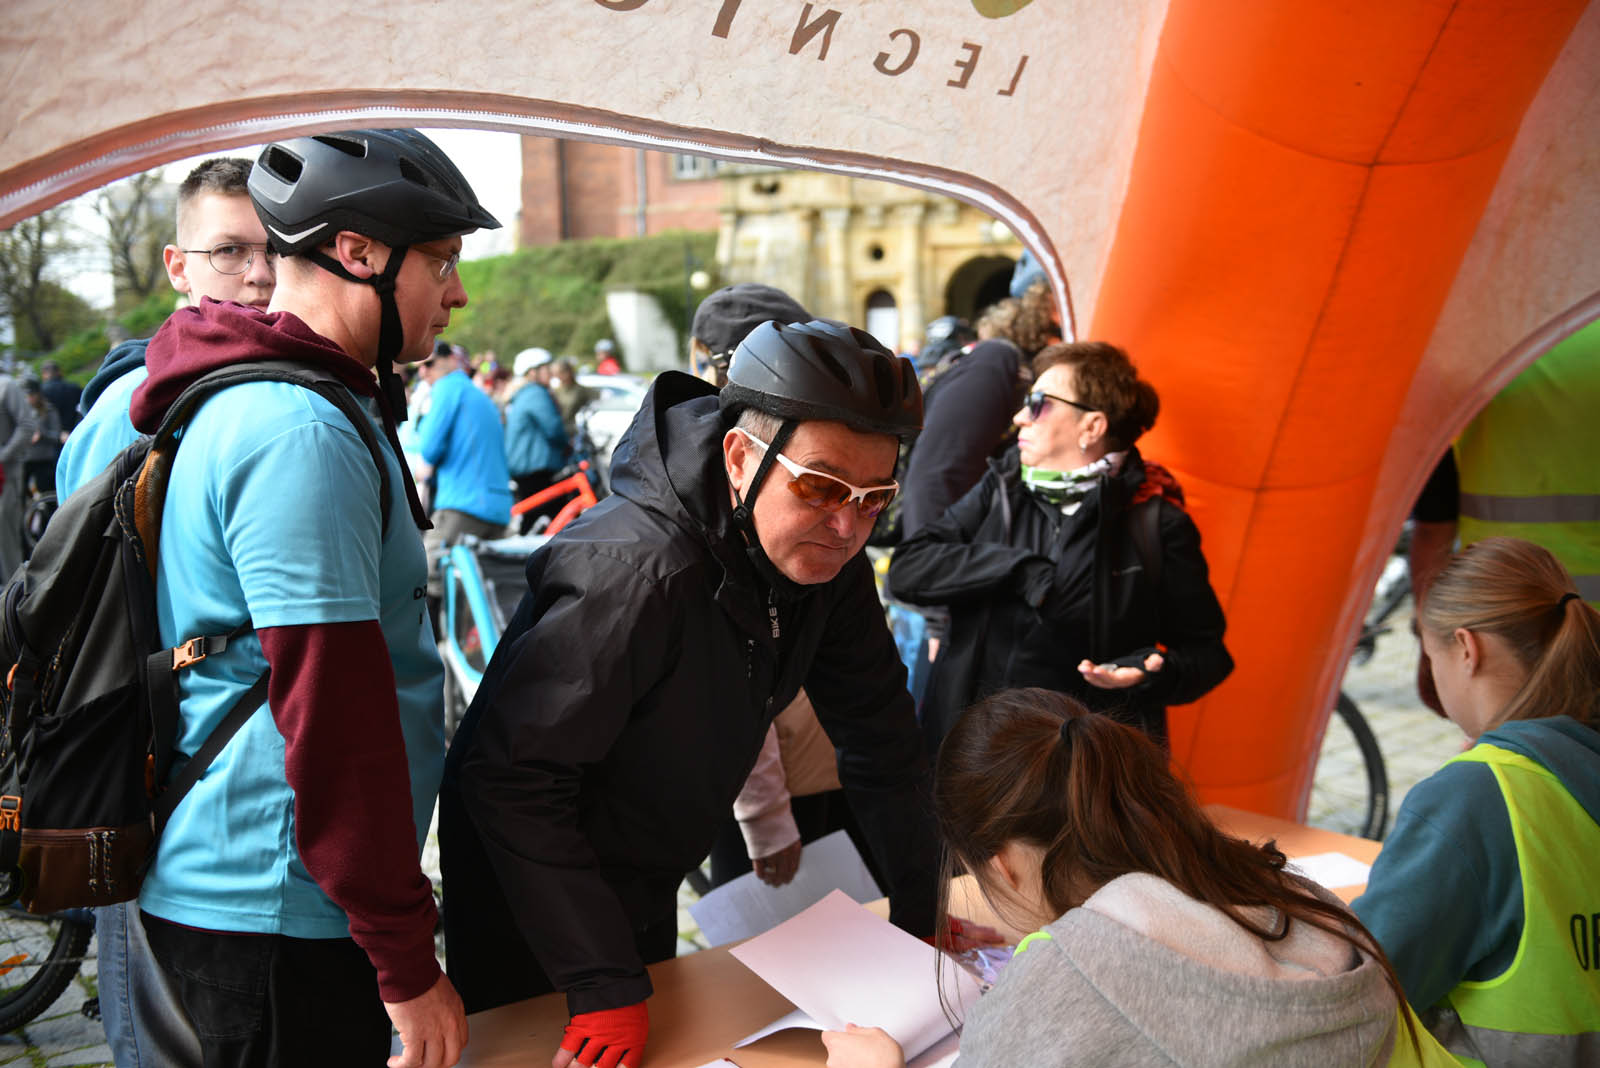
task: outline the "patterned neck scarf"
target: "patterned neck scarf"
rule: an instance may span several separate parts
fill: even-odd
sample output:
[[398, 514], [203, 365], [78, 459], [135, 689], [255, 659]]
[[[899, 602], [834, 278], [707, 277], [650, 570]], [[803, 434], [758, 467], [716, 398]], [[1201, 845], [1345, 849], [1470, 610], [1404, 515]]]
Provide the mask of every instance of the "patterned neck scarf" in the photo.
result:
[[1080, 508], [1083, 500], [1097, 485], [1100, 475], [1116, 470], [1124, 456], [1125, 452], [1114, 452], [1080, 468], [1065, 472], [1022, 465], [1021, 476], [1024, 487], [1042, 501], [1060, 509], [1064, 515], [1072, 515]]

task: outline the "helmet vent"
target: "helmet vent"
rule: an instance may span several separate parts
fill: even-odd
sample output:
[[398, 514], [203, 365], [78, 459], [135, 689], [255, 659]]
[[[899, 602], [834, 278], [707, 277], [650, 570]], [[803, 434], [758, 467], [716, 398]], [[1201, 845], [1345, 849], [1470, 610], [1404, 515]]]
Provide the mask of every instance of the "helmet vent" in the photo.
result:
[[894, 369], [890, 366], [890, 361], [880, 357], [875, 357], [872, 361], [872, 369], [880, 405], [886, 408], [893, 404], [897, 393]]
[[270, 145], [261, 158], [260, 164], [271, 174], [288, 184], [293, 184], [298, 181], [303, 170], [302, 161], [277, 145]]
[[427, 173], [413, 161], [403, 156], [397, 160], [400, 172], [403, 178], [414, 184], [427, 188], [432, 186]]
[[840, 384], [848, 388], [851, 384], [851, 378], [848, 370], [827, 347], [817, 344], [814, 339], [808, 339], [812, 352], [822, 366], [838, 380]]
[[359, 159], [365, 158], [367, 154], [367, 147], [363, 142], [343, 137], [328, 135], [317, 135], [313, 139], [327, 146], [335, 149], [349, 156]]

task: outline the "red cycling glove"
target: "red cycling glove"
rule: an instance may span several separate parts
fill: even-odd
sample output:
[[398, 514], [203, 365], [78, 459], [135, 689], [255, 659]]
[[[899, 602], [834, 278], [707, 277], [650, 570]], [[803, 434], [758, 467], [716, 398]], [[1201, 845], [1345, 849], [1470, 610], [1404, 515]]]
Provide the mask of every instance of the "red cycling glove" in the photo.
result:
[[631, 1005], [575, 1015], [565, 1029], [560, 1048], [576, 1054], [575, 1063], [596, 1068], [615, 1068], [624, 1061], [628, 1068], [640, 1068], [649, 1023], [646, 1003], [642, 1001]]

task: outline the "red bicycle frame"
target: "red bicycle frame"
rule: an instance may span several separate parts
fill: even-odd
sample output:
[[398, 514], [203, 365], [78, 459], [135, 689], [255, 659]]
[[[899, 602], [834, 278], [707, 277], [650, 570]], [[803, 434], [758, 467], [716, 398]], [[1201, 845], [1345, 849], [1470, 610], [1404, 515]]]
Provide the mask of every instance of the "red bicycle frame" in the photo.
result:
[[544, 530], [544, 534], [555, 535], [582, 511], [598, 503], [598, 499], [587, 475], [588, 461], [580, 461], [574, 473], [515, 503], [511, 510], [513, 516], [521, 515], [569, 493], [575, 494], [574, 498], [566, 503]]

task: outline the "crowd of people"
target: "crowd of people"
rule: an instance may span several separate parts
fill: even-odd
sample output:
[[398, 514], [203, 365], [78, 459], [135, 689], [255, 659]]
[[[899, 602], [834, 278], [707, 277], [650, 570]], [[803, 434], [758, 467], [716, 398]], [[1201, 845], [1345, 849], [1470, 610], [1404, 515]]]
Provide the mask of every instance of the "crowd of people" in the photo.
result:
[[[569, 460], [582, 393], [570, 362], [529, 347], [506, 367], [438, 340], [469, 296], [457, 271], [463, 234], [499, 225], [439, 147], [414, 130], [358, 130], [285, 140], [249, 160], [208, 160], [181, 187], [167, 274], [187, 302], [148, 340], [121, 344], [72, 402], [49, 368], [38, 387], [0, 376], [0, 527], [12, 528], [20, 482], [45, 482], [44, 452], [66, 439], [47, 475], [64, 498], [157, 423], [183, 387], [227, 364], [275, 359], [319, 367], [346, 385], [388, 445], [382, 476], [352, 422], [326, 399], [285, 381], [223, 389], [197, 411], [174, 462], [155, 574], [163, 643], [228, 631], [230, 642], [183, 677], [180, 765], [258, 678], [267, 700], [181, 804], [160, 839], [138, 900], [99, 910], [101, 1012], [118, 1065], [451, 1065], [469, 1039], [466, 1013], [560, 990], [571, 1016], [551, 1063], [641, 1068], [648, 1058], [650, 965], [675, 954], [677, 885], [709, 855], [719, 881], [748, 870], [774, 885], [793, 877], [803, 842], [845, 828], [888, 893], [891, 922], [946, 949], [993, 941], [994, 932], [948, 911], [949, 880], [969, 873], [998, 917], [1031, 934], [965, 1024], [961, 1064], [1584, 1064], [1600, 1054], [1599, 935], [1600, 837], [1600, 619], [1550, 553], [1519, 539], [1487, 538], [1434, 575], [1417, 614], [1440, 703], [1471, 746], [1409, 796], [1355, 911], [1288, 868], [1283, 853], [1220, 833], [1169, 765], [1165, 710], [1214, 690], [1232, 670], [1223, 614], [1180, 483], [1137, 444], [1159, 417], [1159, 396], [1129, 353], [1102, 341], [1068, 341], [1036, 267], [972, 330], [942, 323], [921, 368], [858, 328], [813, 316], [782, 290], [745, 283], [708, 296], [691, 325], [691, 369], [656, 376], [608, 474], [612, 493], [528, 558], [524, 596], [449, 747], [441, 723], [443, 672], [424, 598], [442, 545], [510, 531], [513, 502], [548, 486]], [[855, 1026], [823, 1037], [838, 1068], [902, 1066], [901, 1050], [882, 1030]], [[887, 593], [924, 623], [922, 640], [897, 648], [864, 547], [873, 536], [893, 550]], [[437, 800], [443, 919], [418, 857]], [[596, 347], [601, 372], [621, 368], [609, 340]], [[442, 922], [448, 972], [434, 955]]]

